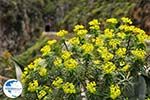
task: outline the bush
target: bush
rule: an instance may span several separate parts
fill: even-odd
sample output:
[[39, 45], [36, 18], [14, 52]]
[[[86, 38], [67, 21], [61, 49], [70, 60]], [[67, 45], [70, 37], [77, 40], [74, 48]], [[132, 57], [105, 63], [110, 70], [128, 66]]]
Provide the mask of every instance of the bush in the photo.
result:
[[[24, 94], [25, 98], [30, 99], [55, 100], [81, 100], [81, 98], [87, 98], [90, 100], [96, 100], [117, 99], [122, 100], [127, 99], [128, 95], [126, 95], [128, 89], [133, 90], [130, 86], [132, 86], [139, 75], [139, 71], [140, 72], [144, 69], [146, 52], [146, 48], [144, 40], [149, 38], [144, 31], [139, 28], [132, 26], [132, 21], [129, 19], [124, 17], [120, 19], [111, 18], [106, 20], [105, 30], [100, 30], [99, 23], [97, 19], [95, 19], [89, 22], [89, 29], [85, 29], [84, 25], [76, 25], [73, 30], [74, 36], [70, 38], [66, 38], [66, 36], [69, 32], [65, 30], [62, 30], [57, 33], [57, 36], [62, 38], [59, 40], [49, 40], [45, 46], [41, 50], [42, 55], [29, 64], [24, 70], [25, 70], [22, 76], [22, 82], [24, 85]], [[131, 91], [128, 93], [132, 95]]]

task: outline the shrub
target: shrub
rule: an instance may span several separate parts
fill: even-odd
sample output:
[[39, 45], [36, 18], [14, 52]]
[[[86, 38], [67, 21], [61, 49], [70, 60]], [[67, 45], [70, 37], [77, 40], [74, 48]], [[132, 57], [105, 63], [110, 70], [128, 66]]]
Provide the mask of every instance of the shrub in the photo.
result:
[[56, 35], [62, 38], [59, 40], [49, 40], [45, 46], [41, 50], [42, 55], [29, 64], [24, 70], [22, 77], [22, 82], [24, 85], [24, 94], [25, 98], [31, 99], [54, 100], [79, 100], [82, 98], [87, 98], [90, 100], [96, 100], [117, 99], [122, 100], [128, 97], [124, 93], [128, 85], [133, 85], [134, 80], [140, 75], [138, 73], [144, 69], [146, 50], [146, 46], [144, 40], [149, 38], [144, 31], [136, 27], [131, 25], [132, 21], [124, 16], [123, 18], [119, 19], [111, 18], [106, 20], [106, 24], [104, 30], [100, 30], [99, 21], [95, 19], [89, 22], [89, 29], [87, 29], [82, 25], [76, 25], [73, 30], [74, 36], [70, 38], [66, 38], [66, 35], [70, 33], [65, 30], [61, 30]]

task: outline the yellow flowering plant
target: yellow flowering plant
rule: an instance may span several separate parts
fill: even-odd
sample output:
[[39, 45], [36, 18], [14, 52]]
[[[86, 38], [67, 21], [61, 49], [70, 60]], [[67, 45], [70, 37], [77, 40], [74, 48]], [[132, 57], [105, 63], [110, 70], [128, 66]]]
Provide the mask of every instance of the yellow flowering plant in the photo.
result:
[[41, 50], [41, 57], [37, 58], [26, 67], [22, 75], [22, 82], [24, 86], [24, 94], [25, 98], [35, 100], [37, 99], [42, 100], [81, 100], [84, 98], [90, 100], [124, 100], [131, 99], [127, 92], [130, 85], [132, 86], [138, 78], [143, 71], [144, 67], [146, 64], [145, 57], [146, 59], [146, 45], [144, 41], [150, 37], [142, 30], [132, 25], [131, 19], [124, 17], [119, 20], [115, 18], [111, 18], [106, 20], [106, 24], [104, 30], [100, 30], [100, 23], [97, 18], [89, 22], [89, 28], [86, 28], [82, 25], [76, 25], [73, 30], [73, 37], [67, 39], [66, 36], [69, 32], [65, 30], [61, 30], [56, 34], [61, 40], [49, 40]]

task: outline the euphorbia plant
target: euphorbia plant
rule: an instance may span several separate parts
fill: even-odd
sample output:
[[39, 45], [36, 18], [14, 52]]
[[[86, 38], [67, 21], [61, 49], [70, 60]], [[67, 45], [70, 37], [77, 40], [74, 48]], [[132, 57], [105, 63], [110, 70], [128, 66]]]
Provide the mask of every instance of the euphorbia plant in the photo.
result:
[[132, 25], [132, 21], [128, 18], [124, 17], [120, 19], [111, 18], [106, 20], [106, 24], [104, 30], [101, 30], [99, 20], [95, 19], [89, 22], [89, 28], [87, 29], [82, 25], [76, 25], [73, 30], [73, 37], [67, 39], [66, 36], [69, 32], [65, 30], [60, 30], [56, 35], [62, 39], [58, 40], [49, 40], [45, 46], [41, 50], [42, 55], [29, 64], [26, 68], [22, 76], [22, 82], [24, 85], [24, 96], [29, 99], [52, 100], [80, 100], [83, 98], [90, 100], [108, 100], [113, 99], [123, 100], [128, 98], [124, 92], [128, 85], [132, 85], [134, 80], [138, 77], [138, 73], [144, 68], [146, 51], [146, 46], [144, 40], [149, 38], [143, 30]]

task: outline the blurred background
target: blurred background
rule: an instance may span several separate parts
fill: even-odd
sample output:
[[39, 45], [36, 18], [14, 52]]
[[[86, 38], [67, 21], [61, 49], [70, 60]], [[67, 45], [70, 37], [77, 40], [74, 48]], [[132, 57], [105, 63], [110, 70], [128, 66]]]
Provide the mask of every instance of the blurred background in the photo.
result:
[[[82, 24], [86, 26], [87, 22], [95, 18], [100, 20], [101, 24], [101, 28], [103, 28], [104, 20], [111, 17], [119, 18], [124, 16], [128, 17], [132, 19], [134, 25], [141, 28], [146, 31], [147, 34], [150, 34], [150, 0], [0, 0], [0, 84], [3, 84], [4, 81], [10, 78], [16, 78], [16, 63], [22, 70], [32, 60], [39, 55], [39, 50], [49, 38], [51, 39], [56, 37], [52, 34], [62, 29], [65, 29], [71, 32], [72, 28], [75, 24]], [[50, 33], [47, 35], [41, 34], [46, 31]], [[0, 93], [0, 97], [3, 97], [2, 93]]]

